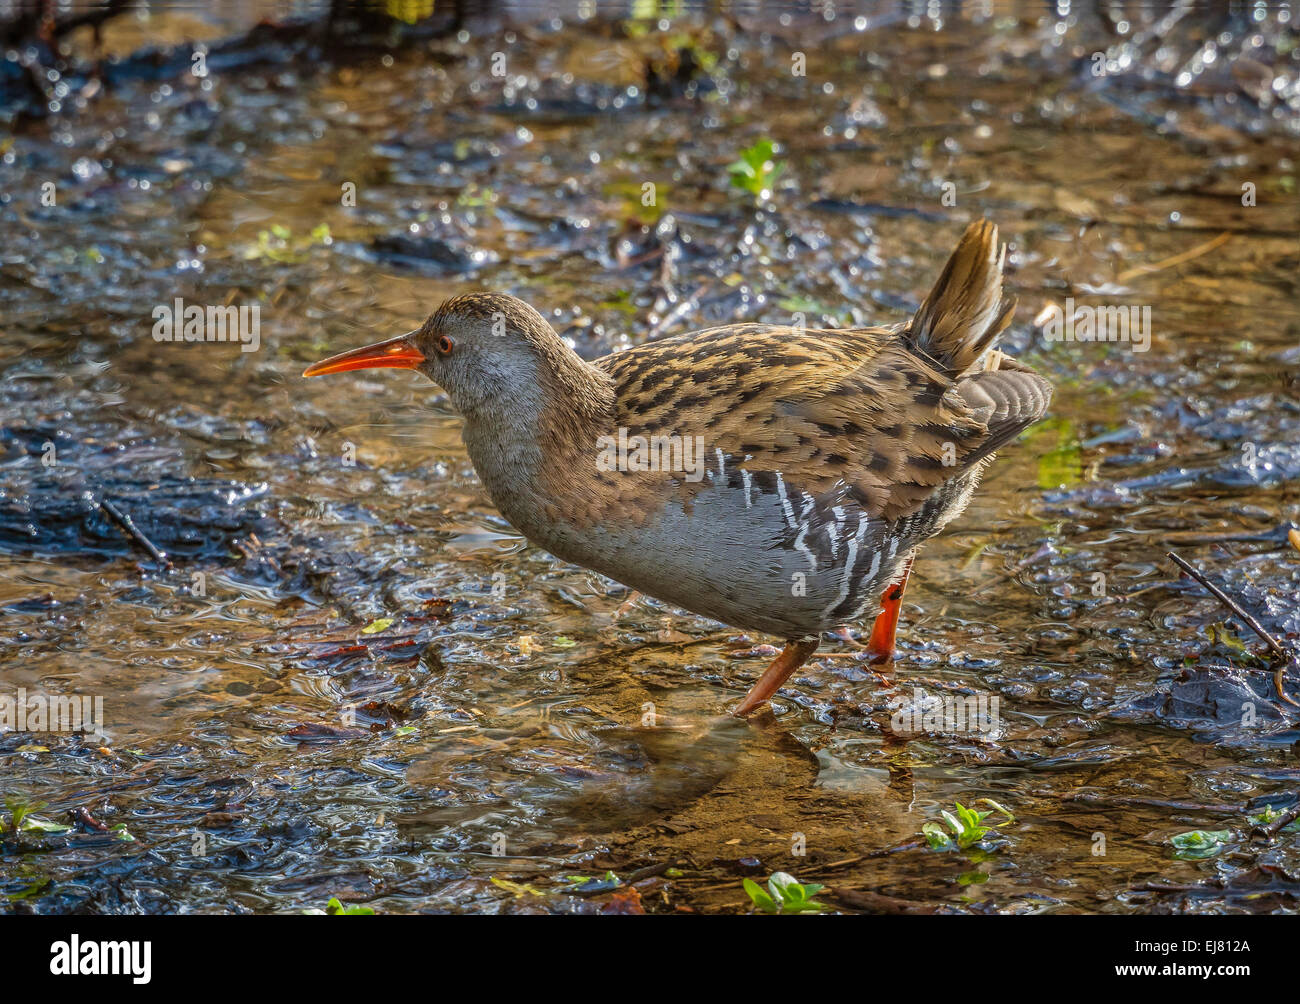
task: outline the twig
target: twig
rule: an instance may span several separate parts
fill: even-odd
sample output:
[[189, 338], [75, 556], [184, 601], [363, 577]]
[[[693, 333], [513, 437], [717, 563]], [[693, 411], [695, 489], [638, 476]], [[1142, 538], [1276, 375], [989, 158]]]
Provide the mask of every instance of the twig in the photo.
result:
[[833, 889], [821, 894], [830, 898], [838, 900], [852, 908], [886, 914], [916, 914], [931, 915], [939, 912], [943, 907], [939, 904], [914, 901], [878, 893], [868, 890], [844, 889]]
[[1130, 891], [1161, 893], [1178, 892], [1208, 894], [1221, 891], [1219, 888], [1209, 887], [1201, 885], [1171, 884], [1148, 882], [1130, 887]]
[[165, 553], [156, 546], [134, 523], [130, 516], [122, 512], [106, 497], [102, 497], [97, 503], [100, 507], [120, 529], [156, 561], [169, 570], [173, 570], [173, 565]]
[[1140, 265], [1124, 271], [1115, 277], [1115, 281], [1121, 283], [1138, 276], [1153, 273], [1198, 257], [1220, 246], [1232, 238], [1232, 232], [1222, 232], [1214, 238], [1185, 252], [1167, 258], [1155, 263]]
[[1288, 654], [1282, 647], [1279, 642], [1268, 633], [1259, 622], [1238, 603], [1193, 566], [1174, 552], [1170, 551], [1166, 554], [1178, 566], [1212, 593], [1236, 615], [1251, 627], [1268, 645], [1275, 655], [1281, 658], [1288, 658]]
[[1188, 801], [1168, 800], [1128, 796], [1110, 796], [1087, 792], [1077, 792], [1065, 796], [1060, 800], [1071, 803], [1080, 803], [1100, 809], [1120, 807], [1128, 808], [1137, 807], [1148, 807], [1169, 810], [1204, 812], [1232, 816], [1244, 814], [1245, 810], [1240, 806], [1225, 804], [1205, 804]]
[[1251, 832], [1252, 837], [1266, 841], [1271, 841], [1277, 834], [1281, 830], [1300, 818], [1300, 801], [1297, 804], [1286, 810], [1269, 823], [1259, 825], [1253, 828]]
[[653, 877], [661, 875], [670, 869], [680, 866], [671, 861], [664, 861], [638, 869], [625, 876], [624, 880], [628, 885]]
[[702, 284], [692, 293], [680, 301], [659, 320], [649, 331], [648, 337], [652, 339], [656, 337], [664, 330], [696, 306], [699, 299], [708, 289], [710, 284], [706, 282]]
[[1285, 670], [1296, 661], [1261, 624], [1236, 601], [1229, 596], [1189, 563], [1174, 552], [1170, 551], [1166, 555], [1185, 572], [1208, 590], [1263, 639], [1280, 662], [1275, 674], [1275, 685], [1280, 698], [1293, 706], [1300, 707], [1300, 703], [1288, 696], [1284, 690]]
[[817, 874], [829, 870], [857, 863], [866, 860], [884, 857], [899, 853], [922, 848], [928, 846], [928, 842], [924, 840], [913, 840], [904, 843], [880, 849], [850, 858], [843, 859], [823, 865], [817, 866], [812, 870]]

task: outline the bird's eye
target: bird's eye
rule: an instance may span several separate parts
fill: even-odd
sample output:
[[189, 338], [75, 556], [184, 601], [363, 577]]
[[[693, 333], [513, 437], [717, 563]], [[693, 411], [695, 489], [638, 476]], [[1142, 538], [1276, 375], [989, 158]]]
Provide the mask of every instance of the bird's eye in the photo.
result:
[[438, 339], [437, 346], [438, 352], [442, 355], [448, 355], [452, 352], [454, 345], [453, 341], [450, 337], [443, 335]]

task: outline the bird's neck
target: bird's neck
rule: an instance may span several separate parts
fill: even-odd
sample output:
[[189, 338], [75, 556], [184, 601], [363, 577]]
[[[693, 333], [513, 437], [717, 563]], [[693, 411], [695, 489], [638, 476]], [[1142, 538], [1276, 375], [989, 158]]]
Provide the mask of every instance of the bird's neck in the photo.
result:
[[536, 379], [519, 386], [487, 408], [465, 412], [464, 440], [473, 464], [495, 505], [514, 526], [535, 539], [545, 529], [531, 524], [562, 519], [566, 499], [576, 492], [581, 494], [596, 475], [597, 437], [610, 434], [615, 422], [615, 393], [610, 375], [581, 359], [554, 334], [552, 342], [539, 351]]

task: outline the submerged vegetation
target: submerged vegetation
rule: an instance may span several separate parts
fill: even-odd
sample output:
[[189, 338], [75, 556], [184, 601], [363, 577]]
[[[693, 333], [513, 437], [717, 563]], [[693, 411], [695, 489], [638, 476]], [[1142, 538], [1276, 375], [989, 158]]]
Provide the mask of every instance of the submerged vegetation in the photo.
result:
[[964, 850], [981, 843], [996, 827], [983, 825], [985, 819], [996, 812], [1006, 818], [995, 826], [1000, 827], [1016, 822], [1014, 816], [1006, 809], [990, 798], [980, 798], [978, 802], [989, 805], [989, 810], [978, 810], [967, 808], [959, 802], [954, 803], [954, 811], [940, 810], [947, 828], [936, 822], [927, 822], [921, 829], [932, 850]]
[[751, 146], [741, 151], [739, 158], [728, 166], [727, 170], [732, 185], [750, 194], [758, 204], [772, 200], [775, 183], [784, 171], [785, 163], [775, 159], [774, 143], [769, 139], [761, 139]]
[[805, 885], [800, 883], [790, 874], [783, 872], [776, 872], [768, 879], [766, 891], [751, 879], [745, 879], [743, 885], [754, 907], [761, 912], [769, 914], [792, 914], [819, 913], [828, 909], [825, 905], [815, 901], [814, 897], [825, 887], [815, 883]]

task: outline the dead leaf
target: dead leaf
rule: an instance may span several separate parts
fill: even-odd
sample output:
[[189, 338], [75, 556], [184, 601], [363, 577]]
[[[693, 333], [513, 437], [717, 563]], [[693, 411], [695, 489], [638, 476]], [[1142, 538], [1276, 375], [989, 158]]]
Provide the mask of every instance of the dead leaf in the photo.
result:
[[521, 884], [498, 878], [494, 876], [491, 879], [492, 884], [510, 893], [517, 899], [527, 895], [542, 896], [546, 894], [529, 884]]
[[607, 915], [644, 915], [645, 913], [639, 891], [634, 887], [630, 886], [612, 894], [608, 902], [602, 906], [600, 913]]

